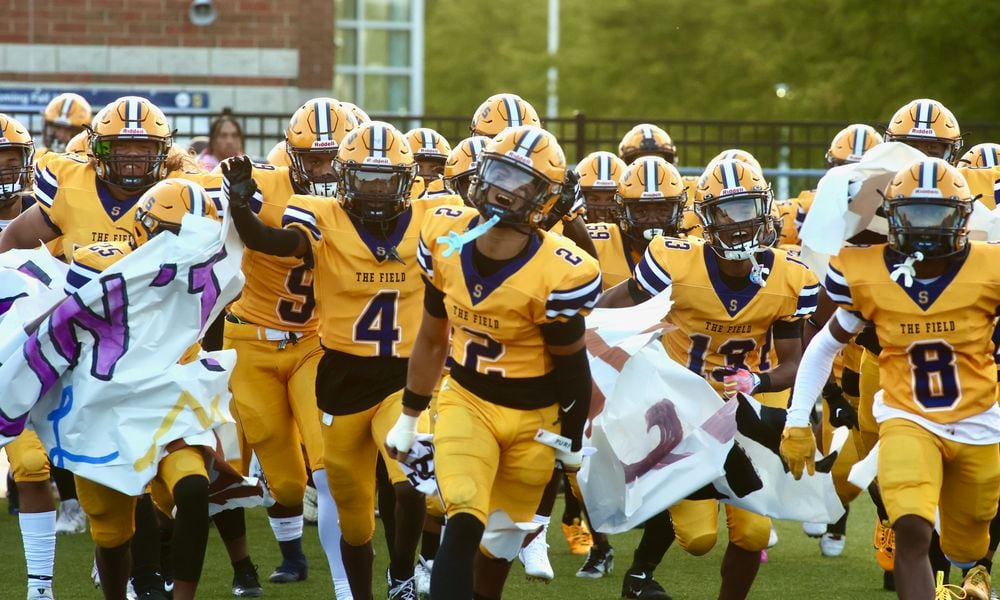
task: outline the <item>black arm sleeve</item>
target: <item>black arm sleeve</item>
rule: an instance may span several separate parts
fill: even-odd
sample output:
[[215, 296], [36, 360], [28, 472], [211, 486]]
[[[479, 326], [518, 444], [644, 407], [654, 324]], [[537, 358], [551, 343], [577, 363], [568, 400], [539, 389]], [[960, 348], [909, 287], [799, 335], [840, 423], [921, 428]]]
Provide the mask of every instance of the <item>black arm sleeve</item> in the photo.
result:
[[244, 243], [249, 249], [276, 256], [293, 256], [306, 234], [298, 229], [283, 229], [270, 227], [263, 223], [249, 207], [250, 206], [231, 206], [231, 212], [236, 229]]
[[627, 284], [629, 293], [632, 300], [637, 304], [644, 302], [653, 296], [640, 287], [638, 283], [635, 279], [629, 279]]
[[425, 285], [424, 296], [424, 307], [427, 313], [434, 317], [441, 319], [447, 318], [447, 312], [444, 303], [445, 295], [430, 282], [426, 276], [422, 276]]
[[802, 320], [791, 321], [775, 321], [772, 327], [772, 332], [775, 339], [793, 339], [802, 337]]
[[[561, 418], [561, 434], [571, 440], [573, 452], [582, 448], [582, 435], [584, 426], [589, 413], [592, 384], [586, 349], [582, 349], [570, 355], [553, 355], [555, 388], [562, 413]], [[566, 345], [577, 341], [585, 332], [585, 323], [582, 315], [577, 315], [565, 322], [554, 322], [542, 326], [542, 335], [548, 345]]]

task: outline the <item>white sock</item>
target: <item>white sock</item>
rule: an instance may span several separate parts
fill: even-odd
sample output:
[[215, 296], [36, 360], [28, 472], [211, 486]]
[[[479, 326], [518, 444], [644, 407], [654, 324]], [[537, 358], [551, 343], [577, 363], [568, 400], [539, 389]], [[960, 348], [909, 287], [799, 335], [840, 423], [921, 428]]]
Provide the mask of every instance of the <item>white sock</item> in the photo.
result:
[[19, 521], [27, 568], [29, 589], [46, 588], [51, 588], [55, 558], [56, 536], [55, 530], [56, 524], [56, 511], [51, 511], [42, 513], [19, 513]]
[[63, 512], [69, 509], [76, 509], [80, 508], [78, 500], [74, 499], [68, 499], [70, 500], [60, 501], [60, 508]]
[[537, 514], [535, 514], [532, 520], [533, 523], [542, 525], [547, 528], [551, 521], [551, 517]]
[[329, 488], [327, 477], [324, 469], [313, 471], [313, 480], [317, 489], [318, 521], [317, 526], [321, 543], [327, 557], [329, 566], [333, 581], [337, 600], [353, 600], [353, 598], [342, 560], [340, 543], [341, 535], [337, 508]]
[[304, 521], [302, 515], [292, 517], [278, 518], [269, 517], [269, 522], [273, 532], [278, 542], [283, 542], [290, 541], [301, 538], [303, 533], [303, 525]]

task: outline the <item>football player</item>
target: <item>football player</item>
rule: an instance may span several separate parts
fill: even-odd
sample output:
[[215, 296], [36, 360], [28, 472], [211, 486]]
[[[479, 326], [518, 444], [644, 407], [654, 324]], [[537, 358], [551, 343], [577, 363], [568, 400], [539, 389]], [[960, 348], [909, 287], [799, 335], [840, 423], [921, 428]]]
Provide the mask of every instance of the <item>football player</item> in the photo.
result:
[[[663, 340], [668, 356], [707, 379], [718, 392], [728, 397], [751, 393], [765, 405], [785, 407], [801, 351], [802, 321], [816, 310], [819, 286], [816, 276], [802, 263], [784, 251], [772, 247], [778, 235], [771, 214], [772, 196], [770, 186], [758, 171], [743, 161], [723, 158], [701, 177], [694, 206], [703, 226], [704, 240], [655, 237], [634, 271], [633, 278], [608, 291], [600, 304], [611, 307], [635, 304], [672, 286], [673, 305], [666, 320], [677, 328], [665, 333]], [[723, 558], [719, 598], [746, 598], [759, 568], [761, 551], [767, 546], [771, 530], [770, 519], [727, 504], [726, 510], [730, 541]], [[719, 502], [683, 500], [669, 509], [678, 541], [685, 550], [698, 556], [706, 553], [716, 544]], [[648, 526], [623, 584], [623, 598], [668, 598], [666, 593], [651, 575], [667, 547], [651, 533], [659, 530]], [[738, 338], [723, 332], [740, 330]]]
[[39, 158], [46, 152], [62, 153], [67, 151], [67, 144], [71, 139], [85, 130], [91, 123], [93, 117], [92, 108], [85, 98], [75, 93], [62, 93], [53, 98], [47, 105], [43, 112], [43, 118], [44, 122], [42, 136], [44, 148], [39, 150]]
[[277, 167], [291, 167], [291, 161], [287, 149], [285, 140], [282, 140], [274, 145], [267, 154], [266, 159], [267, 164]]
[[875, 397], [874, 415], [879, 425], [879, 485], [895, 534], [895, 586], [900, 598], [931, 598], [936, 592], [928, 551], [935, 522], [939, 523], [941, 548], [952, 563], [966, 570], [963, 597], [989, 598], [989, 573], [975, 562], [988, 553], [989, 529], [1000, 497], [1000, 423], [992, 339], [1000, 297], [995, 284], [998, 246], [968, 241], [968, 221], [975, 198], [961, 173], [941, 158], [921, 159], [897, 173], [885, 191], [883, 207], [889, 224], [888, 243], [844, 249], [830, 263], [825, 284], [827, 296], [839, 306], [834, 316], [810, 343], [801, 363], [780, 449], [794, 476], [814, 471], [815, 440], [807, 421], [812, 402], [827, 378], [834, 355], [868, 322], [873, 323], [882, 352], [878, 357], [883, 392]]
[[[190, 181], [171, 179], [156, 184], [141, 197], [130, 215], [130, 242], [105, 242], [86, 245], [75, 250], [67, 279], [67, 293], [72, 294], [100, 272], [152, 238], [165, 232], [179, 233], [182, 216], [192, 214], [206, 218], [219, 219], [215, 204], [203, 188]], [[173, 542], [174, 572], [173, 599], [194, 599], [203, 564], [208, 532], [208, 473], [204, 454], [196, 447], [185, 446], [167, 454], [158, 465], [157, 480], [168, 493], [176, 512]], [[109, 600], [119, 600], [125, 596], [130, 567], [130, 541], [135, 532], [134, 516], [138, 498], [126, 495], [78, 476], [76, 480], [81, 504], [90, 520], [92, 536], [96, 544], [97, 567], [104, 596]], [[181, 358], [182, 362], [192, 359], [199, 349], [197, 343]], [[146, 596], [159, 599], [166, 595]]]
[[490, 138], [474, 135], [464, 139], [453, 148], [447, 159], [444, 169], [444, 179], [445, 187], [453, 194], [460, 196], [467, 206], [472, 206], [469, 196], [469, 190], [471, 186], [471, 178], [475, 175], [479, 157], [482, 151], [489, 142]]
[[[834, 136], [826, 153], [825, 158], [828, 168], [859, 162], [864, 154], [875, 146], [884, 142], [882, 137], [871, 125], [861, 124], [850, 124]], [[781, 235], [781, 245], [800, 246], [798, 234], [815, 197], [816, 189], [807, 189], [800, 192], [798, 196], [783, 203], [790, 209], [783, 214], [784, 220]]]
[[658, 156], [672, 164], [676, 164], [677, 157], [676, 146], [667, 132], [655, 125], [645, 123], [636, 125], [624, 135], [618, 146], [618, 156], [628, 165], [643, 156]]
[[[242, 269], [247, 279], [240, 297], [230, 308], [225, 318], [224, 347], [236, 349], [238, 358], [232, 377], [233, 412], [251, 449], [255, 452], [276, 504], [268, 509], [270, 524], [281, 548], [282, 562], [268, 578], [273, 584], [305, 580], [309, 569], [301, 544], [303, 529], [303, 499], [307, 480], [306, 465], [311, 469], [317, 486], [321, 537], [340, 598], [350, 594], [341, 563], [338, 520], [323, 464], [323, 445], [316, 402], [316, 370], [323, 353], [319, 340], [313, 270], [300, 258], [274, 256], [249, 249], [244, 253]], [[283, 143], [289, 156], [289, 169], [256, 164], [251, 172], [261, 195], [251, 200], [251, 210], [268, 226], [279, 227], [290, 197], [295, 193], [332, 199], [337, 189], [334, 162], [340, 142], [355, 126], [353, 117], [337, 100], [317, 97], [303, 104], [291, 117]], [[249, 466], [249, 451], [244, 458], [244, 469]]]
[[[38, 437], [33, 431], [26, 430], [6, 447], [20, 504], [18, 516], [27, 565], [28, 581], [28, 598], [40, 600], [51, 598], [52, 581], [55, 555], [57, 517], [49, 483], [50, 467], [46, 453]], [[27, 129], [8, 115], [0, 114], [0, 231], [4, 230], [24, 209], [32, 187], [32, 163], [35, 152], [32, 139]]]
[[38, 203], [23, 213], [8, 226], [0, 237], [0, 252], [13, 248], [32, 248], [61, 236], [61, 245], [55, 252], [71, 261], [74, 248], [104, 241], [127, 242], [130, 238], [132, 210], [143, 193], [181, 165], [172, 166], [168, 160], [173, 131], [161, 110], [145, 98], [129, 96], [118, 99], [101, 110], [95, 118], [87, 157], [70, 154], [56, 155], [35, 168], [35, 197]]
[[[763, 170], [757, 159], [748, 151], [736, 148], [724, 150], [710, 160], [702, 174], [697, 177], [685, 176], [684, 181], [688, 204], [685, 209], [681, 231], [688, 237], [702, 237], [702, 224], [693, 206], [696, 197], [699, 184], [705, 173], [710, 172], [719, 161], [726, 159], [732, 159], [739, 160], [749, 165], [759, 173], [763, 174]], [[779, 216], [782, 211], [779, 201], [775, 201], [774, 205], [778, 207]]]
[[[393, 456], [405, 460], [447, 357], [451, 372], [440, 390], [435, 435], [437, 479], [449, 519], [432, 575], [431, 596], [436, 599], [500, 598], [509, 567], [526, 534], [513, 523], [530, 523], [557, 459], [570, 471], [580, 467], [582, 429], [590, 401], [589, 367], [583, 343], [584, 319], [602, 291], [597, 263], [564, 237], [538, 229], [560, 196], [567, 166], [561, 149], [552, 134], [533, 126], [518, 126], [502, 131], [483, 151], [470, 195], [477, 208], [440, 207], [429, 215], [421, 231], [419, 255], [425, 281], [424, 314], [408, 373], [402, 414], [385, 440]], [[552, 446], [536, 441], [537, 436], [551, 439]]]
[[[385, 122], [369, 122], [351, 131], [340, 145], [335, 162], [339, 180], [336, 201], [318, 197], [293, 195], [283, 216], [284, 230], [267, 226], [249, 209], [254, 189], [247, 159], [236, 160], [226, 166], [232, 212], [239, 233], [249, 248], [274, 255], [306, 258], [315, 267], [315, 294], [320, 340], [325, 352], [319, 363], [316, 385], [328, 482], [341, 517], [343, 559], [354, 598], [370, 598], [372, 586], [375, 466], [385, 436], [400, 412], [406, 369], [418, 328], [421, 283], [417, 271], [417, 236], [425, 213], [441, 205], [461, 204], [458, 197], [446, 196], [410, 204], [410, 191], [417, 168], [403, 134]], [[409, 484], [395, 460], [385, 460], [396, 494], [396, 525], [388, 575], [390, 598], [412, 598], [414, 555], [424, 522], [424, 497]]]
[[540, 122], [537, 111], [526, 101], [516, 94], [508, 93], [502, 93], [491, 96], [481, 103], [474, 113], [470, 125], [470, 135], [493, 138], [506, 128], [525, 125], [540, 126]]
[[580, 177], [579, 184], [586, 202], [586, 219], [588, 223], [617, 223], [619, 218], [615, 196], [617, 189], [617, 184], [627, 165], [619, 158], [610, 152], [599, 151], [590, 154], [583, 158], [574, 169]]
[[[902, 142], [919, 150], [929, 157], [941, 158], [954, 165], [959, 161], [963, 140], [959, 124], [951, 111], [938, 101], [931, 99], [917, 99], [911, 101], [896, 111], [885, 129], [885, 140]], [[991, 210], [997, 205], [997, 193], [994, 182], [1000, 178], [1000, 167], [988, 167], [972, 168], [960, 165], [959, 169], [969, 186], [972, 196]]]
[[430, 128], [415, 128], [406, 133], [406, 138], [414, 154], [418, 169], [418, 178], [415, 182], [412, 193], [414, 200], [441, 195], [447, 195], [451, 193], [445, 187], [443, 179], [446, 161], [451, 152], [451, 146], [443, 136]]

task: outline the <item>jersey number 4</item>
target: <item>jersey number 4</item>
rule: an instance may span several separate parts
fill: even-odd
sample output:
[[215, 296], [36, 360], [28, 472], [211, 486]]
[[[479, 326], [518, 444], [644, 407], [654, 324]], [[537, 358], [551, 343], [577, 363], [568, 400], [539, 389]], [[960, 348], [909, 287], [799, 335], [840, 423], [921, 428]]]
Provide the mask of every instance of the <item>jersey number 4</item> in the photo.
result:
[[354, 341], [372, 343], [376, 345], [378, 356], [385, 357], [395, 356], [395, 345], [401, 341], [402, 333], [396, 319], [399, 294], [397, 290], [379, 292], [369, 302], [355, 323], [354, 328]]
[[942, 410], [953, 407], [962, 396], [953, 348], [942, 340], [931, 341], [914, 343], [908, 349], [914, 400], [927, 411]]

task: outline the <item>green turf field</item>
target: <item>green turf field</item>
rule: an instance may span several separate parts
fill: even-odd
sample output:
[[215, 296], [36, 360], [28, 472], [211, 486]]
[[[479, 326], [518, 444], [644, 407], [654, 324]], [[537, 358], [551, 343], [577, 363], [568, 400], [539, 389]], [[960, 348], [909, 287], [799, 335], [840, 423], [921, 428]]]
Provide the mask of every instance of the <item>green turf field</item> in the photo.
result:
[[[797, 522], [778, 522], [779, 544], [769, 551], [770, 562], [762, 567], [751, 598], [758, 599], [852, 600], [895, 597], [881, 591], [881, 572], [874, 561], [871, 544], [874, 509], [866, 497], [861, 497], [852, 507], [846, 551], [843, 556], [833, 559], [820, 557], [817, 541], [806, 537]], [[614, 575], [601, 580], [577, 579], [574, 575], [584, 558], [571, 555], [557, 525], [549, 532], [550, 556], [557, 576], [550, 585], [525, 581], [520, 563], [514, 565], [505, 597], [511, 599], [571, 598], [575, 600], [612, 599], [620, 596], [621, 575], [631, 562], [631, 553], [639, 539], [639, 531], [612, 537], [618, 559]], [[724, 543], [720, 543], [711, 554], [697, 559], [689, 556], [675, 546], [670, 550], [656, 575], [676, 600], [707, 600], [715, 597], [718, 583], [718, 571]], [[90, 582], [92, 544], [87, 534], [58, 538], [55, 592], [56, 600], [69, 600], [101, 598]], [[6, 514], [6, 500], [0, 501], [0, 600], [24, 598], [25, 567], [16, 518]], [[281, 586], [265, 584], [265, 598], [332, 599], [333, 595], [327, 566], [314, 527], [306, 527], [305, 546], [311, 569], [308, 582]], [[229, 598], [232, 573], [222, 545], [212, 531], [199, 597], [209, 599]], [[262, 509], [248, 511], [248, 532], [253, 556], [263, 579], [279, 561], [279, 554]], [[387, 560], [383, 545], [379, 543], [376, 561], [376, 574], [384, 573]], [[384, 579], [377, 574], [375, 599], [385, 597]], [[384, 540], [378, 532], [376, 542]]]

